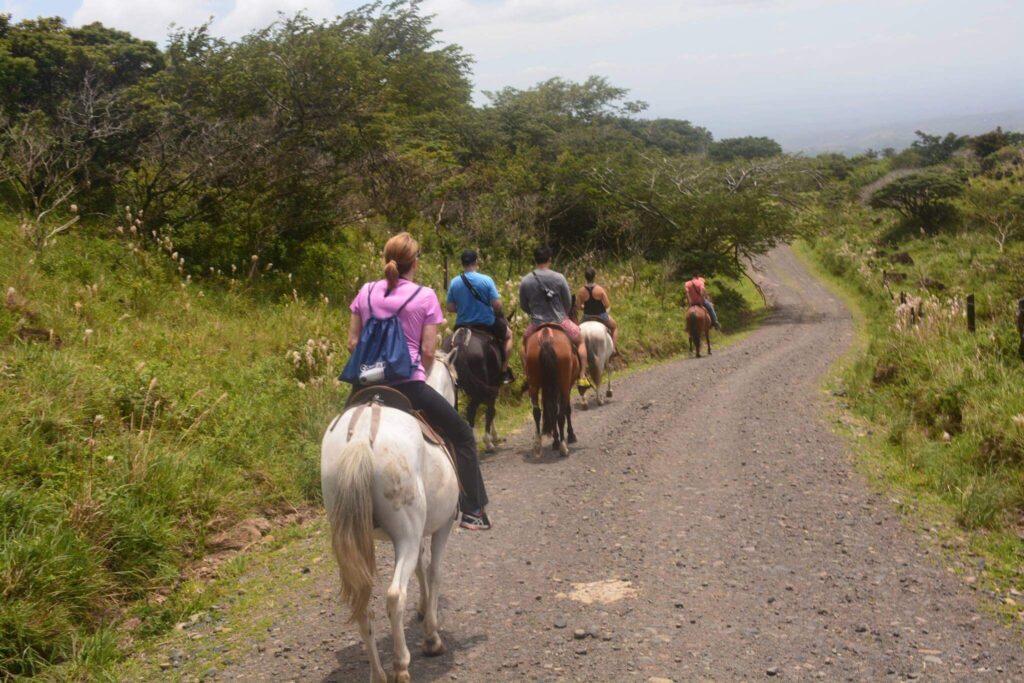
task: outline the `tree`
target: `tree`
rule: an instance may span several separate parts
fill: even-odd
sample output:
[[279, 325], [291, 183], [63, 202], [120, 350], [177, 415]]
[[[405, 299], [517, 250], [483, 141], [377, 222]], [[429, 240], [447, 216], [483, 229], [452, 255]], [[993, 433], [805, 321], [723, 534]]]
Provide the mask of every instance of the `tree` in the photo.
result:
[[918, 139], [913, 142], [910, 149], [916, 153], [920, 160], [921, 165], [927, 166], [941, 164], [950, 159], [954, 153], [966, 143], [966, 138], [958, 136], [950, 131], [946, 136], [932, 135], [918, 130], [914, 132]]
[[961, 195], [964, 189], [964, 184], [961, 178], [946, 170], [926, 170], [894, 179], [875, 191], [869, 200], [869, 206], [878, 209], [892, 209], [899, 213], [907, 223], [914, 223], [930, 234], [934, 234], [956, 217], [956, 210], [951, 200]]
[[649, 121], [635, 121], [636, 132], [647, 144], [660, 150], [669, 155], [680, 155], [705, 153], [714, 141], [710, 132], [702, 127], [696, 126], [685, 120], [659, 118]]
[[1024, 178], [1019, 174], [997, 179], [984, 176], [973, 177], [967, 185], [958, 205], [969, 221], [989, 231], [998, 246], [999, 252], [1003, 252], [1007, 242], [1024, 237]]
[[694, 157], [670, 159], [642, 152], [629, 167], [621, 163], [593, 169], [591, 174], [601, 191], [634, 214], [633, 247], [649, 259], [671, 261], [684, 272], [695, 267], [709, 274], [723, 273], [737, 276], [745, 272], [745, 261], [794, 236], [794, 211], [798, 203], [797, 191], [805, 171], [800, 160], [784, 156], [758, 161], [740, 162], [725, 166], [714, 166]]
[[740, 159], [749, 160], [774, 157], [782, 154], [782, 147], [774, 140], [767, 137], [759, 137], [747, 136], [736, 138], [726, 138], [713, 143], [708, 150], [708, 157], [716, 161], [728, 162]]
[[50, 239], [73, 225], [78, 219], [76, 206], [70, 218], [54, 228], [53, 219], [70, 201], [74, 195], [89, 186], [88, 166], [100, 144], [118, 133], [123, 125], [109, 98], [99, 93], [88, 77], [83, 83], [76, 97], [67, 100], [52, 118], [38, 109], [8, 120], [0, 120], [0, 184], [9, 187], [16, 201], [24, 230], [35, 248], [41, 250]]

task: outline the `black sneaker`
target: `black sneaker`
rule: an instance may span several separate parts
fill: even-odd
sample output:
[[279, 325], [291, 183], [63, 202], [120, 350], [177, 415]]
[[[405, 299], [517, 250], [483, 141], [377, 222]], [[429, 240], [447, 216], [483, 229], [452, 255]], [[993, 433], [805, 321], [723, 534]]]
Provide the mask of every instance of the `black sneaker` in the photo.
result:
[[463, 512], [460, 521], [460, 527], [469, 530], [476, 531], [491, 530], [491, 524], [485, 512], [481, 512], [475, 513]]
[[515, 381], [514, 375], [510, 369], [506, 369], [502, 377], [502, 384], [510, 384]]

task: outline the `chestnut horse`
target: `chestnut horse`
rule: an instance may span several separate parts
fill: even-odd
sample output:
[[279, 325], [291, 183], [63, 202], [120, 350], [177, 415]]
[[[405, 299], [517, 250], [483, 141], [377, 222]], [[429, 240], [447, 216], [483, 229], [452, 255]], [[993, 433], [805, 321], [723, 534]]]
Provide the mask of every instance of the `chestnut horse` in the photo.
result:
[[552, 436], [554, 449], [559, 451], [563, 457], [569, 455], [568, 444], [577, 442], [571, 421], [571, 388], [580, 375], [581, 365], [575, 345], [561, 327], [556, 325], [543, 325], [527, 339], [525, 361], [528, 386], [536, 428], [534, 451], [535, 457], [541, 453], [542, 434]]
[[706, 341], [708, 355], [712, 355], [710, 337], [711, 321], [709, 313], [703, 305], [693, 305], [689, 307], [687, 314], [687, 331], [689, 339], [689, 347], [691, 351], [696, 351], [696, 357], [701, 358], [701, 341], [702, 334]]

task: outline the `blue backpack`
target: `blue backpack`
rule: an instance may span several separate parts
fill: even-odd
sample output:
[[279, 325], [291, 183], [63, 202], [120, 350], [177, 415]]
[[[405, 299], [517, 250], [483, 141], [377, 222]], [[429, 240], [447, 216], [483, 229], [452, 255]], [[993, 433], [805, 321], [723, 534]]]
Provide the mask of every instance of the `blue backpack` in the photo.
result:
[[419, 293], [423, 286], [419, 286], [394, 314], [388, 318], [380, 319], [374, 316], [371, 299], [373, 288], [378, 283], [372, 283], [369, 289], [367, 299], [369, 318], [360, 335], [359, 341], [339, 379], [357, 386], [386, 383], [410, 378], [414, 369], [399, 316], [405, 308]]

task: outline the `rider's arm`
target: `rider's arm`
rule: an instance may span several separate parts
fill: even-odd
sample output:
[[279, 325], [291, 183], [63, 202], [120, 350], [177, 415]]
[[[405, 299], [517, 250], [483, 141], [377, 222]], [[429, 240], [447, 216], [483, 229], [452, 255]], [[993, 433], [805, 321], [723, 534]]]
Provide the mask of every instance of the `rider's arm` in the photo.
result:
[[422, 327], [421, 348], [421, 361], [425, 372], [429, 375], [435, 359], [435, 354], [438, 341], [438, 326], [435, 324], [427, 324]]
[[352, 313], [350, 320], [350, 324], [348, 334], [347, 346], [350, 353], [354, 351], [358, 343], [360, 335], [362, 331], [363, 325], [361, 317], [358, 313]]
[[610, 300], [606, 290], [602, 287], [600, 290], [600, 295], [598, 298], [605, 307], [606, 311], [610, 312], [611, 308]]
[[503, 310], [500, 293], [492, 279], [488, 277], [486, 280], [487, 290], [484, 294], [488, 297], [491, 306], [496, 315], [501, 315]]
[[574, 299], [568, 284], [564, 277], [563, 277], [559, 287], [559, 293], [561, 297], [563, 305], [563, 309], [567, 312], [574, 311]]
[[520, 308], [528, 315], [531, 314], [528, 301], [527, 293], [526, 280], [520, 282], [519, 295]]
[[446, 295], [446, 308], [449, 313], [457, 313], [457, 304], [454, 299], [454, 291], [456, 284], [455, 285], [456, 280], [454, 278], [448, 288]]

